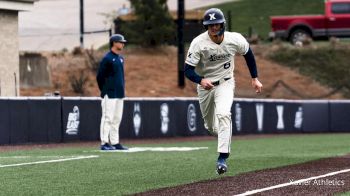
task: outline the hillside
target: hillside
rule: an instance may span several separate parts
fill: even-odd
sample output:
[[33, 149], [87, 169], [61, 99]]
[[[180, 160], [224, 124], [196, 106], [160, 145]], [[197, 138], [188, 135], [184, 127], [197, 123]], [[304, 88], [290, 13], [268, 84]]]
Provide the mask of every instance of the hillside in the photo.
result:
[[[186, 88], [179, 88], [177, 85], [177, 51], [175, 47], [164, 47], [157, 50], [134, 48], [128, 48], [124, 51], [125, 61], [126, 93], [128, 97], [171, 97], [175, 96], [184, 97], [191, 97], [196, 96], [196, 86], [188, 80], [186, 80]], [[270, 46], [259, 45], [257, 46], [252, 46], [255, 53], [259, 72], [259, 77], [264, 86], [263, 93], [256, 95], [250, 85], [250, 76], [243, 57], [237, 56], [235, 60], [236, 97], [243, 98], [272, 98], [295, 99], [308, 98], [306, 99], [319, 98], [333, 90], [323, 86], [309, 78], [301, 75], [289, 68], [281, 66], [266, 59], [264, 55]], [[53, 87], [49, 88], [33, 88], [21, 89], [21, 96], [42, 96], [46, 93], [51, 93], [57, 90], [64, 96], [100, 96], [95, 79], [95, 74], [91, 69], [91, 64], [85, 53], [72, 55], [72, 53], [65, 53], [48, 53], [44, 54], [48, 59]], [[75, 93], [72, 89], [70, 77], [79, 78], [86, 75], [87, 79], [84, 83], [84, 94]], [[343, 99], [342, 95], [338, 94], [323, 98], [336, 99]], [[93, 52], [97, 60], [104, 54], [100, 52]]]

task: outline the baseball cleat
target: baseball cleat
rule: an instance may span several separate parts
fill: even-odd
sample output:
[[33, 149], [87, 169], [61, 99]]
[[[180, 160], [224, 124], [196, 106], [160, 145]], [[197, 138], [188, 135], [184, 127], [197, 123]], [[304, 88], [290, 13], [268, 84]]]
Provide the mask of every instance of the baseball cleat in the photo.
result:
[[219, 175], [223, 174], [227, 172], [227, 168], [226, 161], [225, 159], [218, 159], [216, 167], [216, 171], [218, 175]]
[[128, 150], [128, 147], [122, 145], [118, 143], [119, 144], [112, 145], [115, 149], [113, 150]]
[[101, 148], [100, 149], [104, 151], [111, 150], [115, 150], [115, 147], [110, 145], [106, 143], [106, 144], [101, 145]]

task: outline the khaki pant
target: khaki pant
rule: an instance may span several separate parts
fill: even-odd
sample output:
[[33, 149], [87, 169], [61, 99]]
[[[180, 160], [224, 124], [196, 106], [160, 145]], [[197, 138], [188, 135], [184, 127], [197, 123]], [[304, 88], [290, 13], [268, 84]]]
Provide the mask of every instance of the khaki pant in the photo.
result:
[[101, 102], [102, 110], [102, 114], [100, 128], [100, 134], [101, 144], [110, 143], [108, 144], [114, 145], [119, 143], [119, 127], [122, 119], [123, 109], [123, 99], [120, 99], [116, 98], [110, 99], [106, 94], [105, 96]]
[[230, 153], [230, 149], [232, 133], [231, 106], [232, 107], [234, 92], [234, 80], [230, 79], [217, 86], [215, 86], [210, 90], [206, 90], [199, 85], [197, 86], [197, 90], [198, 94], [200, 107], [204, 123], [205, 128], [212, 134], [218, 136], [218, 147], [217, 149], [219, 153]]

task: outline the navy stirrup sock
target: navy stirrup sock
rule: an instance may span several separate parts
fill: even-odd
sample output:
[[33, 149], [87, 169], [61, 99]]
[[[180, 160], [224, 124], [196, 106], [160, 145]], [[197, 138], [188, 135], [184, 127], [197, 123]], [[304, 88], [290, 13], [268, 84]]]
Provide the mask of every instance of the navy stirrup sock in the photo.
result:
[[220, 159], [227, 159], [229, 157], [229, 153], [220, 153], [219, 157], [217, 158]]

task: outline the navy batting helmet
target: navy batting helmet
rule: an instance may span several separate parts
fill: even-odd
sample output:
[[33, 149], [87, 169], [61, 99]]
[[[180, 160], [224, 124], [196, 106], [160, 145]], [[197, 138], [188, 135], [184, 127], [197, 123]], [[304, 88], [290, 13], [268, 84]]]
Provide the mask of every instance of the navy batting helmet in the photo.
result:
[[208, 30], [208, 25], [213, 24], [221, 24], [221, 29], [218, 33], [218, 35], [222, 35], [224, 33], [225, 29], [225, 21], [226, 23], [225, 17], [223, 13], [220, 9], [216, 8], [209, 8], [205, 13], [203, 19], [203, 24], [206, 30], [207, 28]]
[[125, 43], [128, 41], [126, 40], [125, 40], [124, 36], [120, 34], [115, 34], [111, 36], [109, 40], [110, 46], [111, 47], [113, 46], [113, 42], [118, 42]]

